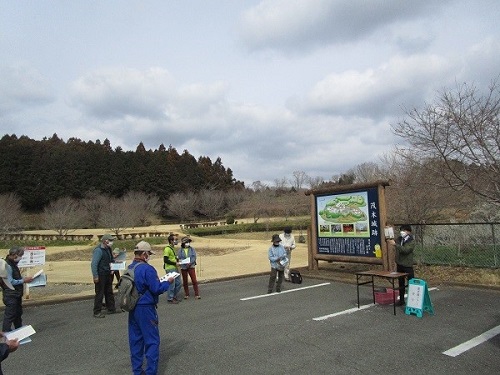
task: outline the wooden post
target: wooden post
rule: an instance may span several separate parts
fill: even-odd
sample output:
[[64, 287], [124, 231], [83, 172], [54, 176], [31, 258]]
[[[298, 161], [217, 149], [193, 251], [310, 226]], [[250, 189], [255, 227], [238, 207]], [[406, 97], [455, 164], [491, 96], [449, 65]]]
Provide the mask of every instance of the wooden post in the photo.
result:
[[[311, 216], [312, 220], [311, 221], [311, 225], [308, 229], [308, 241], [309, 261], [309, 265], [308, 270], [319, 270], [318, 262], [315, 258], [317, 251], [317, 219], [316, 215], [312, 214]], [[314, 211], [315, 203], [315, 199], [316, 199], [314, 194], [310, 194], [310, 202], [312, 210]]]
[[383, 269], [387, 271], [391, 270], [391, 259], [394, 259], [394, 254], [391, 255], [387, 241], [383, 240], [384, 232], [384, 228], [387, 224], [387, 214], [385, 196], [385, 188], [379, 184], [378, 188], [379, 204], [379, 211], [381, 228], [379, 229], [381, 232], [381, 243], [382, 251]]

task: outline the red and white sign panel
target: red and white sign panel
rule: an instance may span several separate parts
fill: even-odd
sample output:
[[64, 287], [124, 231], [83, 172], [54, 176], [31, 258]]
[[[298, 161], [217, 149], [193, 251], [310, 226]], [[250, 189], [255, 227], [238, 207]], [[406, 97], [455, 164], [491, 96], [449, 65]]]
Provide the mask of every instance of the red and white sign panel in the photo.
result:
[[32, 267], [46, 264], [45, 263], [45, 254], [46, 254], [44, 246], [29, 246], [24, 248], [25, 250], [22, 258], [18, 264], [18, 267], [22, 268], [23, 267]]

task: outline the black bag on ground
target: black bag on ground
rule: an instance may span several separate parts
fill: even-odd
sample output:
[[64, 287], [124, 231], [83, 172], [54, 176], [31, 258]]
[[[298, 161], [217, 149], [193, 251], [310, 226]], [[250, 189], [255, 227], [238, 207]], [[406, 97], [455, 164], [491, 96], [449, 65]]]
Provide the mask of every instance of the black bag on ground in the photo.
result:
[[302, 277], [299, 271], [294, 269], [290, 270], [290, 279], [292, 283], [302, 284]]

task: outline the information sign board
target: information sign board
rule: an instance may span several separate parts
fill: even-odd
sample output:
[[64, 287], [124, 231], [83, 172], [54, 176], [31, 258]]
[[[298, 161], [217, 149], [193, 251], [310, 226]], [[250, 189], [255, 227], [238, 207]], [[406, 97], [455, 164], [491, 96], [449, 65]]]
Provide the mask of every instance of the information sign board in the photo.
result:
[[29, 247], [24, 247], [24, 254], [22, 258], [18, 264], [18, 267], [22, 268], [27, 267], [31, 267], [43, 265], [45, 264], [45, 256], [46, 252], [44, 246], [33, 246]]

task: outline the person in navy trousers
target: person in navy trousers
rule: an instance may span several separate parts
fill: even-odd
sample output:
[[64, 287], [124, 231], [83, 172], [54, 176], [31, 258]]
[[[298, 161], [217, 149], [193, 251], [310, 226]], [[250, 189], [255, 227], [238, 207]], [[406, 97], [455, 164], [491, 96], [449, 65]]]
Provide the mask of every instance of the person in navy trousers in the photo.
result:
[[[133, 268], [138, 262], [139, 264], [134, 271], [135, 285], [140, 296], [134, 309], [129, 312], [128, 323], [129, 344], [130, 348], [132, 369], [134, 375], [156, 375], [158, 371], [160, 339], [158, 324], [157, 303], [158, 305], [159, 295], [168, 290], [175, 278], [171, 277], [165, 282], [160, 282], [156, 269], [148, 263], [150, 255], [154, 254], [149, 243], [145, 241], [140, 241], [136, 246], [134, 250], [134, 259], [128, 268]], [[144, 357], [146, 358], [146, 370], [142, 369]]]

